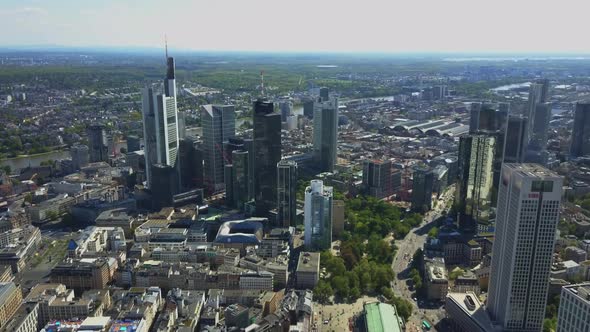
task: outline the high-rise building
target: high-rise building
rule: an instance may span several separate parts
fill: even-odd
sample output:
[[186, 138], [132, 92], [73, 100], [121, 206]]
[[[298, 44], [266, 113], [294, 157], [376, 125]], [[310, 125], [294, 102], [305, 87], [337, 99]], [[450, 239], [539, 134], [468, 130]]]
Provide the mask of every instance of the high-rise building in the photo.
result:
[[260, 99], [254, 102], [253, 117], [253, 146], [254, 156], [253, 160], [254, 182], [254, 196], [256, 208], [256, 214], [260, 216], [265, 216], [271, 209], [276, 207], [277, 190], [277, 164], [281, 159], [281, 119], [280, 114], [274, 112], [274, 106], [272, 102], [264, 101]]
[[[549, 81], [546, 79], [540, 79], [530, 85], [529, 90], [527, 109], [526, 108], [525, 115], [528, 120], [527, 127], [527, 150], [535, 135], [536, 129], [535, 122], [541, 121], [541, 123], [536, 125], [539, 127], [544, 125], [544, 116], [536, 116], [536, 110], [546, 111], [544, 108], [537, 109], [537, 104], [547, 103], [549, 99]], [[534, 152], [528, 153], [525, 152], [525, 160], [527, 154], [533, 156], [536, 154]]]
[[151, 166], [152, 182], [153, 187], [152, 192], [152, 198], [154, 203], [153, 207], [157, 210], [167, 206], [171, 206], [173, 201], [173, 196], [180, 192], [179, 188], [178, 171], [170, 165], [164, 164], [155, 164]]
[[85, 145], [75, 144], [77, 145], [73, 145], [70, 149], [70, 153], [72, 160], [72, 166], [74, 170], [78, 170], [85, 166], [89, 163], [89, 148]]
[[573, 158], [590, 155], [590, 103], [577, 103], [574, 117], [574, 121], [571, 141], [570, 156]]
[[91, 163], [104, 161], [108, 161], [108, 141], [104, 126], [100, 125], [90, 125], [87, 129], [88, 140], [89, 146], [89, 160]]
[[226, 204], [230, 206], [235, 206], [234, 191], [233, 185], [234, 183], [234, 173], [233, 164], [225, 164], [224, 167], [224, 180]]
[[498, 198], [496, 230], [492, 253], [491, 272], [487, 307], [493, 320], [505, 331], [538, 331], [542, 329], [547, 297], [551, 264], [562, 193], [563, 178], [543, 167], [536, 164], [504, 164]]
[[293, 161], [281, 160], [277, 165], [277, 173], [278, 177], [277, 182], [277, 211], [278, 209], [277, 225], [284, 227], [295, 226], [296, 218], [296, 202], [297, 180], [297, 163]]
[[532, 121], [530, 121], [531, 127], [530, 126], [529, 139], [528, 150], [539, 151], [545, 150], [547, 145], [548, 140], [548, 136], [549, 124], [551, 117], [551, 105], [547, 103], [536, 103]]
[[470, 104], [470, 116], [469, 133], [472, 133], [470, 134], [476, 133], [479, 128], [479, 120], [482, 104], [478, 102], [475, 102]]
[[244, 204], [251, 200], [252, 200], [251, 192], [249, 186], [250, 181], [249, 158], [250, 155], [248, 151], [244, 150], [236, 150], [232, 152], [232, 174], [233, 206], [241, 210], [244, 208]]
[[[164, 93], [157, 95], [153, 88], [145, 88], [143, 92], [142, 108], [144, 139], [144, 153], [146, 161], [146, 169], [148, 186], [151, 190], [154, 181], [152, 171], [153, 164], [170, 165], [178, 173], [178, 151], [179, 147], [178, 114], [176, 96], [175, 73], [175, 66], [173, 57], [167, 57], [167, 74], [164, 83]], [[180, 182], [180, 177], [176, 175], [176, 180]]]
[[314, 159], [318, 167], [321, 172], [332, 172], [337, 161], [337, 149], [338, 99], [334, 98], [326, 100], [323, 99], [314, 105], [313, 130], [313, 151]]
[[458, 215], [460, 228], [465, 231], [479, 233], [488, 231], [491, 214], [493, 183], [494, 184], [493, 164], [495, 156], [497, 142], [495, 136], [469, 134], [460, 138], [457, 192], [457, 200], [459, 207]]
[[325, 250], [331, 248], [332, 236], [333, 210], [333, 187], [324, 186], [323, 181], [319, 180], [312, 180], [310, 186], [307, 187], [305, 191], [304, 216], [304, 243], [306, 250]]
[[188, 190], [198, 188], [203, 188], [203, 153], [196, 145], [194, 140], [189, 138], [185, 138], [180, 140], [179, 151], [179, 159], [181, 160], [180, 167], [180, 182], [183, 190]]
[[432, 196], [434, 180], [434, 174], [432, 171], [432, 169], [426, 166], [415, 166], [413, 174], [413, 180], [411, 204], [411, 209], [414, 211], [425, 212], [431, 209], [432, 205]]
[[362, 187], [365, 194], [381, 199], [393, 195], [392, 172], [392, 163], [388, 160], [383, 161], [375, 160], [365, 160], [363, 164], [363, 172]]
[[526, 118], [515, 116], [509, 116], [507, 126], [504, 143], [504, 155], [503, 159], [505, 163], [522, 163], [524, 160], [524, 155], [526, 150], [527, 138], [527, 125], [528, 121]]
[[590, 282], [585, 283], [565, 286], [562, 287], [560, 299], [556, 332], [585, 332], [590, 331]]
[[286, 123], [288, 118], [291, 114], [292, 105], [290, 101], [283, 101], [279, 102], [279, 108], [281, 116], [281, 121]]
[[204, 105], [201, 109], [201, 117], [203, 132], [204, 171], [205, 188], [211, 193], [220, 191], [224, 189], [224, 165], [232, 162], [226, 159], [229, 157], [224, 153], [223, 144], [230, 139], [235, 137], [235, 113], [233, 105]]
[[315, 102], [314, 99], [310, 98], [303, 101], [303, 115], [308, 118], [311, 119], [313, 119], [314, 113], [314, 106]]

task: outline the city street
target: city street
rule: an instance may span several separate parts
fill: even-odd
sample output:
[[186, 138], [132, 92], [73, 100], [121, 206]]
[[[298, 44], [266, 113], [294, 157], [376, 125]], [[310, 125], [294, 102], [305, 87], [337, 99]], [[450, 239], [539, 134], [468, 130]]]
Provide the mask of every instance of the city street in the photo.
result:
[[398, 248], [397, 252], [392, 262], [392, 266], [395, 276], [395, 280], [391, 286], [396, 296], [400, 296], [413, 303], [413, 313], [406, 325], [406, 331], [421, 331], [421, 322], [426, 319], [433, 327], [430, 331], [437, 331], [434, 327], [444, 316], [444, 309], [442, 306], [426, 308], [427, 302], [417, 298], [415, 291], [410, 289], [411, 283], [408, 275], [411, 268], [411, 261], [413, 256], [417, 249], [422, 248], [427, 238], [428, 231], [434, 226], [432, 222], [438, 219], [447, 208], [452, 201], [454, 193], [454, 188], [449, 188], [441, 197], [436, 207], [430, 212], [425, 214], [423, 223], [419, 227], [415, 228], [403, 239], [396, 240], [395, 244]]

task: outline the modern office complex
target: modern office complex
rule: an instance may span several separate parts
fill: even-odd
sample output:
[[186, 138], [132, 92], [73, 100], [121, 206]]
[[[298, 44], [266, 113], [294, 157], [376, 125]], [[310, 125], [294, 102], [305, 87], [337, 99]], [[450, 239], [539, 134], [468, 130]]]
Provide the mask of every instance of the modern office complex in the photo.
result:
[[363, 172], [362, 187], [365, 194], [375, 197], [379, 199], [393, 195], [392, 170], [392, 163], [388, 160], [384, 161], [376, 160], [365, 160], [363, 163]]
[[431, 209], [432, 205], [432, 196], [434, 180], [434, 175], [433, 170], [426, 166], [418, 166], [414, 168], [412, 192], [411, 207], [412, 211], [425, 212]]
[[324, 186], [323, 181], [319, 180], [312, 180], [311, 185], [306, 188], [305, 193], [304, 218], [304, 225], [305, 229], [304, 236], [304, 243], [307, 250], [325, 250], [331, 247], [332, 238], [333, 206], [332, 202], [333, 196], [333, 187]]
[[185, 138], [180, 140], [179, 151], [179, 158], [182, 162], [180, 164], [180, 181], [183, 190], [188, 190], [196, 188], [203, 188], [203, 152], [198, 148], [193, 140], [189, 138]]
[[277, 165], [277, 173], [278, 177], [277, 182], [277, 211], [278, 209], [277, 225], [285, 227], [295, 226], [296, 218], [296, 202], [297, 180], [297, 163], [293, 161], [281, 160]]
[[314, 125], [313, 136], [313, 155], [318, 167], [321, 172], [332, 172], [337, 161], [337, 139], [338, 109], [338, 99], [334, 98], [325, 100], [322, 97], [322, 101], [318, 102], [314, 105], [314, 114], [313, 121]]
[[85, 166], [89, 163], [89, 150], [88, 146], [79, 144], [75, 144], [77, 145], [73, 145], [70, 149], [70, 153], [72, 160], [72, 164], [73, 170], [78, 170]]
[[457, 190], [457, 200], [459, 207], [458, 215], [460, 228], [469, 232], [486, 232], [488, 229], [491, 213], [493, 182], [493, 165], [496, 149], [496, 138], [493, 136], [472, 134], [460, 137], [459, 152], [459, 166]]
[[504, 331], [541, 331], [545, 312], [551, 264], [562, 193], [563, 178], [543, 167], [536, 164], [504, 164], [499, 192], [495, 240], [493, 246], [489, 292], [487, 307], [492, 318]]
[[526, 150], [527, 138], [527, 127], [528, 119], [524, 117], [514, 116], [509, 116], [507, 126], [506, 134], [504, 142], [504, 155], [503, 159], [505, 163], [520, 163], [524, 161], [524, 155]]
[[570, 156], [573, 158], [590, 155], [590, 103], [577, 103], [576, 106], [574, 120], [574, 125], [572, 133], [570, 152]]
[[178, 121], [178, 114], [176, 97], [175, 68], [174, 59], [171, 57], [167, 57], [167, 74], [164, 83], [164, 94], [156, 94], [153, 88], [145, 88], [143, 92], [142, 108], [144, 139], [144, 151], [146, 162], [146, 168], [148, 187], [152, 188], [154, 179], [152, 169], [155, 164], [169, 165], [178, 172], [178, 154], [179, 144]]
[[281, 115], [275, 112], [273, 103], [259, 99], [254, 102], [253, 117], [253, 148], [254, 152], [253, 169], [255, 169], [254, 180], [254, 195], [256, 207], [256, 214], [260, 216], [265, 215], [273, 208], [276, 207], [277, 171], [277, 164], [281, 159]]
[[88, 140], [89, 146], [89, 160], [91, 163], [103, 161], [108, 161], [108, 139], [103, 125], [90, 125], [87, 129]]
[[236, 136], [235, 135], [235, 113], [233, 105], [204, 105], [201, 109], [201, 118], [203, 130], [204, 176], [205, 187], [211, 193], [219, 192], [224, 189], [224, 166], [228, 157], [224, 154], [223, 143]]
[[590, 331], [590, 283], [586, 282], [586, 283], [564, 286], [561, 292], [557, 325], [557, 332], [583, 332]]

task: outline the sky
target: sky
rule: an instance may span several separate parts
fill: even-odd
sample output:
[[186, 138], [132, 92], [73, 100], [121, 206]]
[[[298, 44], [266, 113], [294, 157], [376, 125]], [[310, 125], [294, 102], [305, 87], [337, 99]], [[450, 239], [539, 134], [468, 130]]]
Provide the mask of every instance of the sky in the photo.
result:
[[368, 52], [519, 52], [590, 53], [590, 28], [589, 19], [590, 1], [585, 0], [321, 0], [72, 0], [0, 0], [0, 46], [51, 45], [85, 47], [163, 47], [166, 34], [170, 48], [196, 50], [288, 51]]

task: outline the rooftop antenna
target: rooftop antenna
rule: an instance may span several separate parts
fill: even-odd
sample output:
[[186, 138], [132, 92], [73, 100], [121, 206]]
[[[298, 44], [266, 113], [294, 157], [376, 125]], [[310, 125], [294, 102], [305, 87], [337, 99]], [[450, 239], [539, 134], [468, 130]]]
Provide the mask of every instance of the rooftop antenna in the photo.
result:
[[165, 33], [165, 51], [166, 59], [168, 59], [168, 55], [167, 40], [167, 36]]
[[261, 95], [264, 96], [264, 70], [261, 70], [260, 74], [261, 82]]

